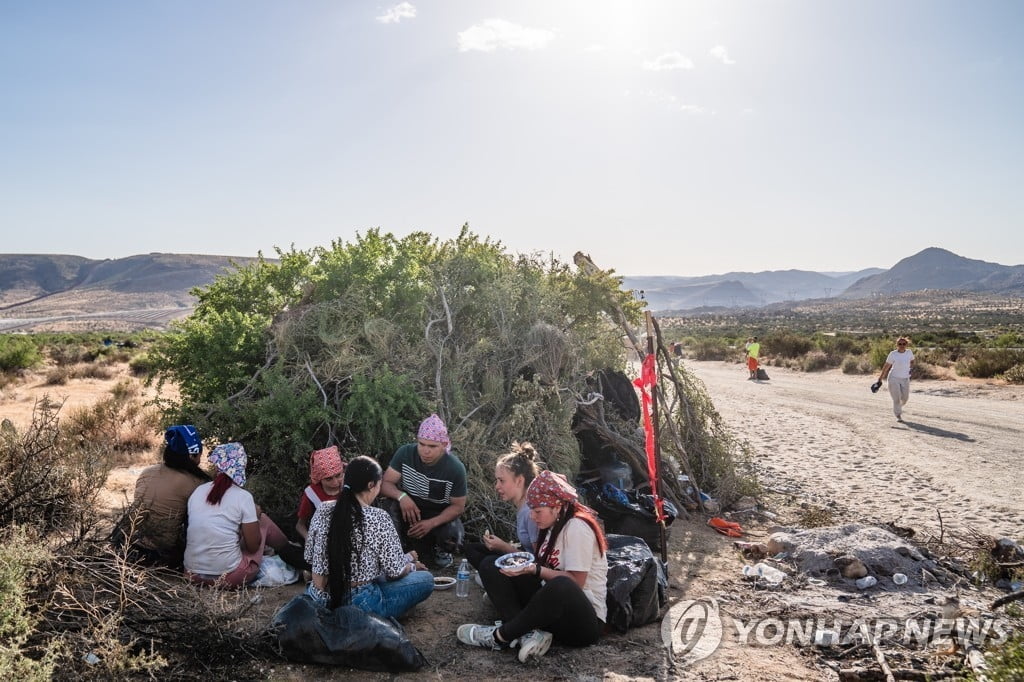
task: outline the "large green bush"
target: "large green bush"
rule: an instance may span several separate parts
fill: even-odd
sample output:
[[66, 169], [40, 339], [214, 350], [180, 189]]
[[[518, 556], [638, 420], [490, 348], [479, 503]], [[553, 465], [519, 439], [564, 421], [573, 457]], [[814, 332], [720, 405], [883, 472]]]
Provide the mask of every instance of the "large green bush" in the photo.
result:
[[574, 396], [585, 390], [587, 373], [596, 368], [623, 366], [621, 333], [605, 311], [619, 305], [635, 323], [640, 306], [608, 274], [585, 274], [555, 260], [507, 253], [501, 244], [477, 237], [465, 228], [456, 239], [442, 241], [422, 232], [401, 239], [374, 230], [351, 241], [303, 252], [280, 253], [280, 263], [260, 261], [195, 292], [199, 301], [193, 316], [176, 325], [151, 351], [160, 377], [178, 383], [182, 400], [168, 409], [168, 418], [194, 421], [204, 436], [216, 441], [240, 440], [249, 452], [254, 486], [264, 506], [283, 515], [291, 511], [308, 476], [308, 451], [336, 442], [348, 453], [368, 454], [387, 464], [395, 448], [413, 437], [417, 422], [435, 410], [449, 425], [455, 449], [470, 470], [489, 480], [494, 456], [515, 440], [534, 441], [551, 467], [573, 474], [580, 456], [569, 424]]
[[10, 371], [24, 369], [30, 369], [42, 363], [42, 356], [36, 344], [29, 337], [6, 334], [0, 334], [0, 371]]
[[781, 332], [768, 335], [762, 341], [763, 354], [787, 358], [797, 358], [806, 354], [814, 348], [814, 342], [809, 338], [791, 333]]

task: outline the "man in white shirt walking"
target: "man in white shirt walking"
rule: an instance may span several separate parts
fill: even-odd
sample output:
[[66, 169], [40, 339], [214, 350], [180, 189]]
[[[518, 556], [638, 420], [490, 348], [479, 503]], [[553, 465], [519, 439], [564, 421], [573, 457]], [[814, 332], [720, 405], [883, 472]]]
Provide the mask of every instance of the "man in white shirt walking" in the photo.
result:
[[907, 403], [909, 396], [909, 387], [914, 358], [913, 352], [908, 349], [909, 341], [906, 337], [900, 337], [897, 341], [897, 348], [889, 353], [879, 376], [879, 383], [887, 379], [889, 390], [893, 403], [893, 411], [898, 422], [902, 423], [902, 408]]

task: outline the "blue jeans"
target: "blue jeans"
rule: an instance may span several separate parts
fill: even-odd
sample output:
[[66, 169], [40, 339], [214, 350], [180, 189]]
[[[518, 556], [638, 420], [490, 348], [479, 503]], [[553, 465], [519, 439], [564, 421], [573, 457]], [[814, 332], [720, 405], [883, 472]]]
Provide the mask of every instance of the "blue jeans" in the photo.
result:
[[[432, 593], [434, 585], [433, 576], [429, 571], [415, 571], [397, 580], [390, 580], [379, 578], [367, 584], [353, 588], [350, 593], [350, 603], [364, 611], [386, 617], [399, 618], [417, 604], [423, 601]], [[317, 589], [313, 584], [309, 582], [305, 593], [322, 607], [327, 608], [329, 603], [329, 595]]]
[[425, 600], [432, 593], [434, 585], [433, 576], [429, 571], [414, 571], [399, 579], [395, 580], [379, 579], [351, 590], [351, 603], [365, 611], [387, 617], [398, 618], [405, 614], [417, 604]]

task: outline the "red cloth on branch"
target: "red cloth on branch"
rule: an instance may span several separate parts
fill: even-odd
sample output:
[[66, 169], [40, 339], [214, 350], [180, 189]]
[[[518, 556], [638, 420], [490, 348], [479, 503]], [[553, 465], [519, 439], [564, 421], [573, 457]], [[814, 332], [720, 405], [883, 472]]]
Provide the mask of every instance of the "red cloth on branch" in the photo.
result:
[[658, 492], [659, 478], [659, 469], [656, 454], [656, 438], [652, 421], [652, 395], [651, 388], [655, 386], [657, 382], [656, 355], [650, 352], [643, 360], [640, 377], [634, 380], [633, 384], [640, 390], [641, 396], [647, 465], [652, 495], [655, 501], [656, 521], [661, 522], [666, 518], [663, 507], [663, 502]]

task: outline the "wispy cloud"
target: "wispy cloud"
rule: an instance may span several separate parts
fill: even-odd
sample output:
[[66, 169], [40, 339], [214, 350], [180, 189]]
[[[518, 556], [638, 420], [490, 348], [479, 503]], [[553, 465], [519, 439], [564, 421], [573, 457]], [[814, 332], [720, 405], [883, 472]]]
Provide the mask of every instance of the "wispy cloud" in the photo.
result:
[[[702, 106], [682, 102], [678, 96], [663, 90], [648, 90], [638, 93], [651, 101], [668, 109], [694, 115], [711, 114], [712, 116], [715, 112]], [[623, 94], [628, 97], [631, 93], [627, 91]]]
[[735, 61], [729, 57], [727, 49], [724, 45], [718, 45], [709, 50], [709, 55], [719, 60], [726, 65], [730, 65], [735, 64]]
[[415, 6], [408, 2], [403, 2], [390, 8], [383, 14], [375, 18], [379, 23], [397, 23], [404, 19], [410, 19], [415, 17], [417, 12]]
[[686, 70], [693, 69], [694, 65], [693, 61], [678, 52], [670, 52], [661, 55], [655, 59], [643, 62], [643, 68], [647, 70], [659, 71], [685, 69]]
[[500, 48], [507, 49], [524, 49], [533, 50], [543, 48], [555, 37], [555, 33], [549, 30], [526, 27], [501, 19], [489, 19], [458, 33], [459, 52], [463, 52], [476, 50], [490, 52]]

